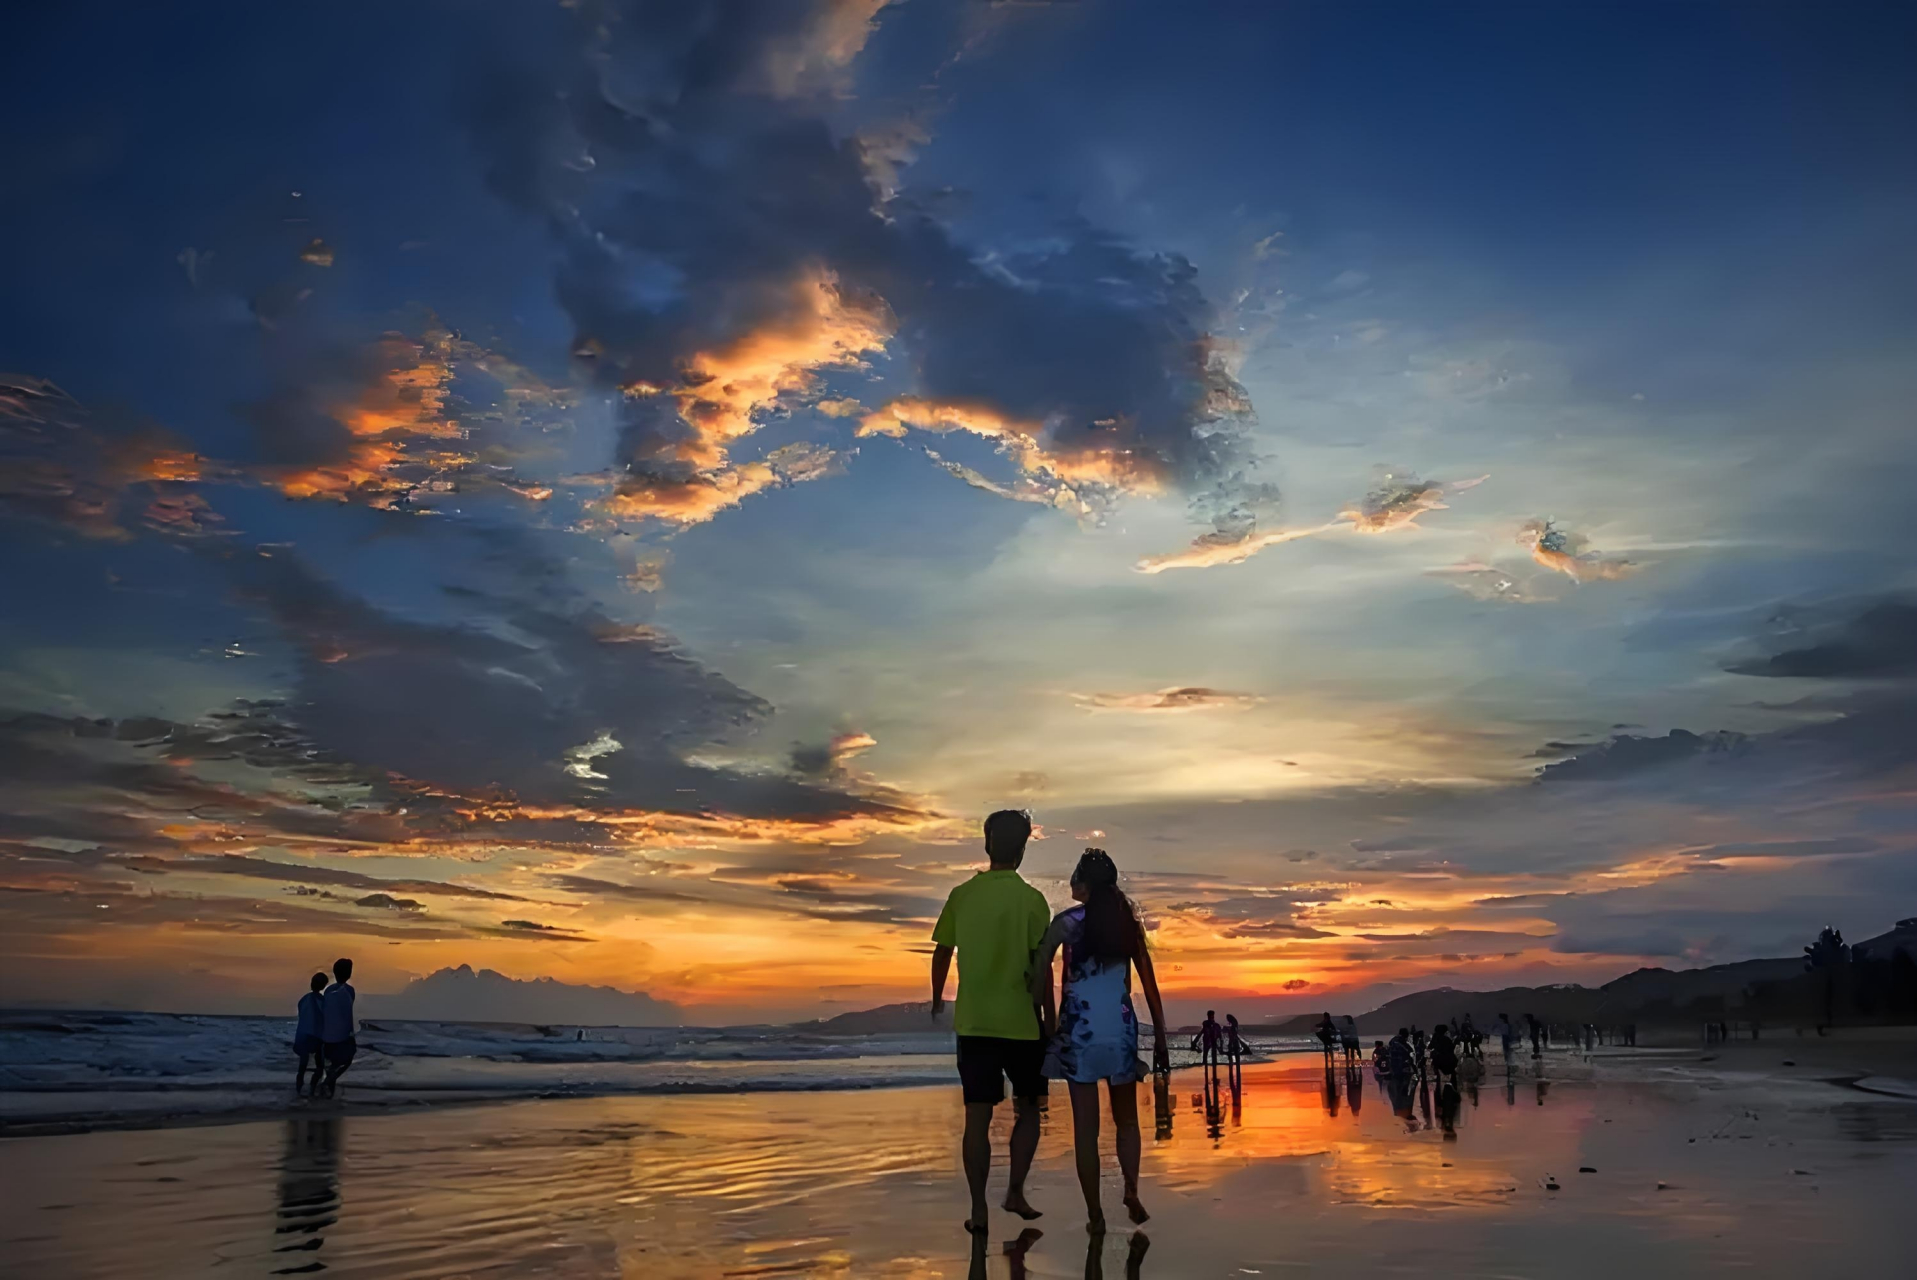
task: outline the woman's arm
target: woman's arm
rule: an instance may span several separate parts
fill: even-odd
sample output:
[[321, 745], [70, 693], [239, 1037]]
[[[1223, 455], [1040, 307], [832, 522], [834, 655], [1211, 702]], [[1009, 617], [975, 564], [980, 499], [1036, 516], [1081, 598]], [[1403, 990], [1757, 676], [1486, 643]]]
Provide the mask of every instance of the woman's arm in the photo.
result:
[[1169, 1070], [1169, 1058], [1166, 1036], [1165, 1016], [1162, 1001], [1144, 931], [1141, 926], [1138, 949], [1134, 961], [1146, 998], [1151, 1015], [1154, 1031], [1154, 1070]]

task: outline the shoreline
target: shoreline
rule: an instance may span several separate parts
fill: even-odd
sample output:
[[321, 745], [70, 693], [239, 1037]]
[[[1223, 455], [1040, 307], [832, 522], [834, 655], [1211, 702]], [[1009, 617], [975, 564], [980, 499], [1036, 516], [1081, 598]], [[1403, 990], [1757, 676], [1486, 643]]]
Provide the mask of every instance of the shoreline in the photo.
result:
[[[58, 1087], [0, 1092], [0, 1140], [104, 1132], [216, 1126], [307, 1116], [390, 1116], [527, 1101], [686, 1096], [716, 1097], [758, 1094], [843, 1093], [947, 1088], [951, 1082], [906, 1078], [790, 1080], [744, 1086], [694, 1081], [625, 1086], [609, 1083], [539, 1088], [363, 1084], [351, 1089], [348, 1097], [316, 1104], [255, 1085], [196, 1084], [185, 1081], [148, 1087]], [[1547, 1053], [1546, 1062], [1647, 1067], [1690, 1074], [1692, 1070], [1857, 1090], [1887, 1097], [1917, 1100], [1917, 1026], [1840, 1029], [1825, 1037], [1779, 1035], [1771, 1039], [1704, 1045], [1661, 1036], [1634, 1047], [1603, 1046], [1593, 1054], [1556, 1048]], [[229, 1107], [195, 1109], [84, 1107], [33, 1114], [31, 1108], [16, 1110], [23, 1100], [88, 1095], [157, 1101], [171, 1095], [204, 1095], [224, 1091], [244, 1096]], [[1245, 1061], [1250, 1067], [1310, 1055], [1310, 1049], [1281, 1049]], [[1201, 1069], [1195, 1063], [1174, 1067], [1173, 1080], [1186, 1079]], [[1494, 1077], [1503, 1062], [1495, 1052], [1485, 1059]], [[1514, 1067], [1530, 1063], [1528, 1052], [1512, 1056]]]

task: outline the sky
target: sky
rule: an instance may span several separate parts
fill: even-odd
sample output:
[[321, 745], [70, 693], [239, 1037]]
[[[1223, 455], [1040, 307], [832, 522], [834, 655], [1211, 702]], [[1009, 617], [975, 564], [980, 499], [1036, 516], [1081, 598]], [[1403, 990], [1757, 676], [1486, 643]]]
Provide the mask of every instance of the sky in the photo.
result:
[[28, 6], [0, 56], [0, 370], [0, 1003], [276, 1013], [340, 953], [372, 994], [454, 964], [648, 993], [697, 1023], [800, 1019], [924, 997], [929, 928], [947, 891], [982, 865], [981, 817], [1024, 807], [1040, 827], [1024, 871], [1058, 906], [1081, 848], [1108, 848], [1145, 918], [1174, 1017], [1227, 1007], [1248, 1021], [1444, 985], [1485, 989], [1793, 954], [1826, 922], [1861, 940], [1917, 912], [1917, 445], [1916, 14], [1907, 6], [1225, 4], [802, 0], [401, 3]]

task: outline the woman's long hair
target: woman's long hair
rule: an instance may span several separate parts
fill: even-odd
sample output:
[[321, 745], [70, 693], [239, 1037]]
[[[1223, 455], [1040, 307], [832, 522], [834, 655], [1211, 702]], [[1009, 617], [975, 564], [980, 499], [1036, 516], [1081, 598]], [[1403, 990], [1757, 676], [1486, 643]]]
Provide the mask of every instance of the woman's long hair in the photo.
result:
[[1141, 925], [1132, 902], [1119, 888], [1117, 868], [1108, 853], [1092, 847], [1082, 855], [1071, 877], [1072, 884], [1085, 887], [1084, 921], [1079, 940], [1074, 947], [1075, 954], [1103, 962], [1113, 962], [1136, 959], [1144, 945]]

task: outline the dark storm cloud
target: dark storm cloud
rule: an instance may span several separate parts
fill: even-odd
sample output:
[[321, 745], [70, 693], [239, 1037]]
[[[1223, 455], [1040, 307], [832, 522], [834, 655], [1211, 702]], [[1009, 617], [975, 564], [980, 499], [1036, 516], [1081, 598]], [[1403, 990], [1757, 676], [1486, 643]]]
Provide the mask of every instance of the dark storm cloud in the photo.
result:
[[845, 792], [784, 777], [687, 763], [679, 752], [714, 741], [768, 713], [768, 704], [682, 655], [651, 629], [618, 624], [590, 611], [562, 615], [506, 600], [472, 599], [482, 615], [469, 625], [432, 625], [402, 620], [342, 593], [284, 555], [247, 564], [244, 589], [266, 607], [300, 650], [298, 695], [287, 714], [320, 750], [370, 769], [470, 797], [502, 789], [523, 804], [564, 804], [806, 818], [890, 812], [888, 807]]
[[817, 2], [775, 6], [777, 19], [758, 24], [717, 3], [598, 5], [573, 35], [547, 27], [474, 74], [470, 115], [495, 191], [546, 220], [563, 250], [555, 290], [576, 326], [576, 348], [605, 381], [641, 393], [630, 400], [621, 453], [626, 514], [690, 519], [770, 481], [741, 474], [726, 450], [786, 396], [811, 393], [818, 370], [856, 366], [887, 345], [902, 358], [910, 384], [866, 424], [883, 429], [977, 430], [1064, 490], [1179, 487], [1219, 529], [1246, 529], [1276, 501], [1244, 445], [1250, 401], [1207, 337], [1208, 307], [1186, 259], [1142, 251], [1088, 224], [1062, 225], [1050, 239], [988, 254], [960, 245], [931, 213], [874, 176], [874, 160], [893, 160], [827, 127], [828, 96], [865, 39], [863, 20], [877, 5]]
[[[1582, 748], [1538, 770], [1540, 781], [1555, 782], [1611, 779], [1701, 756], [1731, 754], [1749, 749], [1750, 739], [1745, 735], [1722, 730], [1700, 734], [1677, 728], [1660, 737], [1617, 735], [1605, 742]], [[1563, 748], [1566, 744], [1553, 743], [1546, 748]]]
[[1855, 613], [1834, 620], [1797, 627], [1818, 633], [1810, 644], [1788, 648], [1764, 658], [1730, 665], [1729, 672], [1751, 676], [1829, 679], [1917, 677], [1917, 602], [1904, 597], [1881, 600]]

